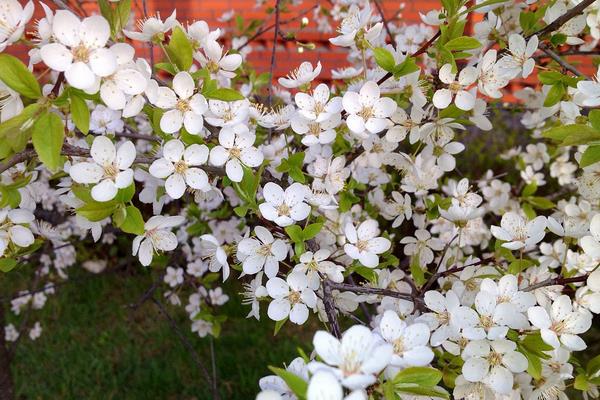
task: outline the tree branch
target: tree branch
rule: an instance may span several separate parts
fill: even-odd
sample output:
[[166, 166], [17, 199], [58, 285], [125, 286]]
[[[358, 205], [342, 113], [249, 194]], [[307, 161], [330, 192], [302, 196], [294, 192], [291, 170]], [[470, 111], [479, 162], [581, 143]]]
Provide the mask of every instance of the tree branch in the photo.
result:
[[577, 277], [565, 278], [562, 277], [550, 278], [533, 285], [531, 285], [524, 289], [523, 291], [527, 292], [535, 290], [544, 287], [548, 286], [561, 285], [565, 285], [571, 283], [585, 282], [590, 274], [588, 274], [581, 276]]
[[342, 283], [335, 283], [331, 282], [328, 286], [332, 289], [350, 291], [349, 292], [379, 295], [397, 298], [415, 302], [422, 302], [422, 300], [417, 296], [412, 295], [391, 290], [387, 289], [374, 288], [366, 286], [358, 286]]

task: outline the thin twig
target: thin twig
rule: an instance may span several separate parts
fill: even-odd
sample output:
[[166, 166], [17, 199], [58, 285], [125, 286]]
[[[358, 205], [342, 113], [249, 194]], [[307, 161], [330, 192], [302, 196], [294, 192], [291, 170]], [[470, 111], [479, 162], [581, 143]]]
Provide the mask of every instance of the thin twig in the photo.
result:
[[540, 43], [539, 48], [551, 58], [555, 61], [561, 66], [565, 69], [571, 72], [577, 76], [583, 77], [589, 80], [590, 78], [569, 63], [562, 59], [560, 55], [559, 55], [551, 49], [547, 47], [544, 43]]
[[332, 292], [332, 283], [327, 278], [323, 280], [323, 302], [324, 306], [328, 319], [331, 329], [333, 335], [337, 338], [341, 338], [341, 333], [339, 325], [337, 319], [333, 297]]
[[384, 11], [379, 2], [379, 0], [373, 0], [376, 7], [381, 17], [384, 27], [385, 30], [390, 39], [391, 44], [394, 50], [396, 50], [396, 43], [393, 35], [389, 26], [389, 24], [385, 16]]
[[181, 330], [175, 321], [167, 311], [162, 303], [154, 297], [150, 298], [157, 307], [161, 313], [169, 323], [172, 329], [186, 349], [187, 349], [195, 363], [202, 373], [206, 381], [211, 387], [213, 391], [213, 399], [220, 399], [220, 395], [213, 385], [209, 372], [191, 343]]
[[[276, 0], [275, 7], [275, 22], [273, 42], [273, 46], [271, 56], [269, 74], [269, 78], [268, 95], [267, 104], [270, 109], [272, 105], [273, 78], [276, 61], [276, 51], [279, 33], [280, 4], [280, 0]], [[268, 138], [270, 141], [272, 134], [272, 128], [269, 128], [268, 134]]]
[[269, 74], [268, 98], [267, 101], [268, 107], [271, 107], [272, 103], [272, 94], [273, 78], [274, 70], [276, 62], [276, 49], [278, 40], [279, 32], [280, 0], [276, 0], [275, 9], [275, 30], [273, 40], [273, 46], [271, 56]]
[[[252, 42], [265, 33], [276, 27], [276, 22], [264, 28], [260, 29], [245, 42], [238, 47], [232, 50], [240, 51], [247, 46]], [[318, 3], [313, 6], [293, 17], [285, 20], [281, 20], [279, 23], [280, 26], [285, 25], [300, 19], [312, 11], [320, 5]]]
[[439, 260], [433, 273], [429, 279], [425, 284], [420, 291], [420, 293], [426, 292], [437, 280], [439, 278], [438, 273], [439, 270], [447, 252], [454, 241], [459, 237], [457, 233], [444, 247], [441, 256], [440, 260]]
[[[416, 57], [426, 52], [434, 43], [440, 36], [442, 31], [438, 30], [434, 36], [433, 36], [425, 43], [414, 53], [409, 56], [412, 57]], [[393, 74], [389, 72], [388, 71], [376, 84], [380, 85], [393, 76]]]

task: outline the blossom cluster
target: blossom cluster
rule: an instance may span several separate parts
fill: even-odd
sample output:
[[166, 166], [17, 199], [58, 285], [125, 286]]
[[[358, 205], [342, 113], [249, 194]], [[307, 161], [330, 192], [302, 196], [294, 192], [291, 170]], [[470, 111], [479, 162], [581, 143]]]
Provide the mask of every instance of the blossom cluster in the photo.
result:
[[[314, 333], [311, 355], [303, 354], [259, 381], [259, 400], [416, 399], [566, 399], [570, 386], [590, 397], [598, 396], [600, 358], [585, 354], [586, 338], [600, 309], [600, 112], [600, 84], [569, 63], [569, 55], [592, 53], [600, 38], [600, 5], [593, 1], [443, 1], [443, 9], [421, 13], [422, 24], [402, 25], [373, 12], [368, 1], [331, 1], [331, 10], [315, 9], [313, 17], [320, 31], [329, 32], [332, 24], [340, 24], [329, 43], [347, 50], [350, 67], [332, 71], [333, 84], [326, 83], [323, 64], [306, 61], [284, 78], [258, 77], [246, 57], [253, 49], [246, 31], [211, 30], [204, 20], [183, 24], [175, 17], [150, 16], [134, 26], [116, 1], [90, 17], [40, 4], [45, 14], [32, 33], [24, 34], [35, 7], [31, 1], [23, 7], [17, 0], [1, 0], [0, 11], [0, 270], [7, 272], [31, 263], [38, 287], [17, 293], [10, 305], [16, 321], [24, 310], [39, 310], [76, 264], [95, 274], [132, 261], [159, 274], [149, 296], [161, 293], [171, 307], [184, 309], [193, 333], [218, 337], [227, 323], [221, 305], [235, 300], [249, 307], [248, 318], [267, 318], [283, 333], [286, 323], [309, 326], [308, 321], [321, 321], [325, 328]], [[7, 53], [20, 40], [30, 45], [27, 65]], [[135, 55], [146, 45], [162, 50], [160, 63]], [[505, 134], [500, 153], [476, 144]], [[5, 327], [5, 340], [17, 341], [22, 335], [12, 322]], [[26, 328], [32, 341], [40, 336], [43, 327], [37, 322]], [[519, 91], [513, 88], [525, 78], [535, 83]], [[244, 285], [241, 296], [227, 288], [234, 287]], [[471, 34], [465, 26], [476, 15]]]

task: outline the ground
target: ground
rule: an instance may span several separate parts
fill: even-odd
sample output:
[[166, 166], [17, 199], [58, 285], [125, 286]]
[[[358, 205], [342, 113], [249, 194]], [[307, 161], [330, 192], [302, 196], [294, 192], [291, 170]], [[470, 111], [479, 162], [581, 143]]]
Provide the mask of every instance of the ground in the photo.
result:
[[[147, 302], [135, 312], [127, 304], [135, 303], [151, 285], [151, 277], [147, 274], [121, 272], [91, 277], [87, 272], [74, 267], [71, 276], [72, 282], [61, 287], [42, 311], [38, 311], [31, 317], [41, 321], [44, 331], [38, 341], [22, 340], [17, 347], [13, 368], [17, 398], [36, 399], [211, 399], [210, 393], [191, 357], [153, 303]], [[279, 365], [292, 359], [298, 354], [296, 349], [300, 342], [310, 343], [310, 333], [288, 325], [273, 339], [274, 322], [246, 319], [247, 307], [239, 305], [240, 299], [234, 296], [225, 310], [231, 316], [215, 346], [218, 377], [223, 399], [253, 399], [258, 390], [257, 383], [259, 378], [268, 374], [267, 365]], [[189, 324], [183, 312], [177, 313], [170, 307], [182, 329], [210, 369], [209, 340], [191, 333]]]

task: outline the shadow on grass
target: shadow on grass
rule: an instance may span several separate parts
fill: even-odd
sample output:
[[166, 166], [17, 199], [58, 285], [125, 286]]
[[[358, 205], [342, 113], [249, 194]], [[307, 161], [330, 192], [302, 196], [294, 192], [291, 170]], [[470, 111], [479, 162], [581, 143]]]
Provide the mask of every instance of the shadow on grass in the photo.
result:
[[[32, 399], [211, 399], [210, 391], [191, 357], [153, 303], [148, 301], [135, 311], [126, 306], [137, 301], [151, 284], [151, 275], [113, 273], [71, 282], [62, 287], [51, 297], [43, 310], [33, 312], [32, 321], [40, 320], [44, 330], [42, 336], [34, 342], [25, 337], [19, 344], [12, 365], [17, 398]], [[215, 341], [216, 360], [222, 399], [253, 399], [258, 390], [257, 382], [259, 378], [269, 373], [267, 366], [288, 362], [297, 355], [296, 347], [302, 342], [310, 343], [311, 332], [287, 324], [276, 338], [272, 336], [274, 324], [264, 316], [264, 320], [245, 319], [248, 310], [240, 304], [240, 299], [235, 295], [240, 289], [234, 286], [226, 288], [231, 297], [223, 311], [229, 316], [220, 338]], [[209, 339], [198, 337], [190, 332], [190, 324], [183, 310], [167, 306], [210, 370]], [[88, 273], [80, 270], [72, 273], [72, 279]], [[9, 282], [3, 282], [5, 289]]]

